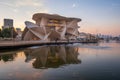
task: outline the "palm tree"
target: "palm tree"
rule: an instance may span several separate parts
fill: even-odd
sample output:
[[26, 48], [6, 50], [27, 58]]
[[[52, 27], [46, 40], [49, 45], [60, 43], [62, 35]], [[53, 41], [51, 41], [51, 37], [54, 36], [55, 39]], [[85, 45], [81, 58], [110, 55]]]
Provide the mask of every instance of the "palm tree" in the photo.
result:
[[15, 38], [17, 34], [18, 33], [16, 33], [14, 28], [4, 28], [6, 29], [2, 29], [1, 34], [2, 37], [5, 38]]
[[11, 36], [11, 29], [10, 28], [6, 28], [2, 30], [1, 33], [2, 37], [5, 38], [10, 38]]

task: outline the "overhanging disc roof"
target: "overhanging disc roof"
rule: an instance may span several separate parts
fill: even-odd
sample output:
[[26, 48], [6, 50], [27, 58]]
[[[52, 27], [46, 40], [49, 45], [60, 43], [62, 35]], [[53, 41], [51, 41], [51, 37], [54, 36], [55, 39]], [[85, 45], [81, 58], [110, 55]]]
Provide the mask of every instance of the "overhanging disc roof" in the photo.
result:
[[82, 20], [79, 18], [74, 18], [61, 16], [56, 14], [52, 14], [42, 13], [37, 13], [33, 15], [32, 19], [36, 21], [42, 18], [43, 17], [50, 18], [48, 19], [53, 19], [64, 20], [68, 21], [77, 20], [78, 22]]

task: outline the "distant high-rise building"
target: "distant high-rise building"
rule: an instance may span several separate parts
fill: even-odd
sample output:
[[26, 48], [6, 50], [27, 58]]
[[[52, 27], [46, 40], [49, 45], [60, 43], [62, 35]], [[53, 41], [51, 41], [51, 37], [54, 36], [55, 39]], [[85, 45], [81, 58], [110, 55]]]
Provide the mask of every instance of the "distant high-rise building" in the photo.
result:
[[4, 19], [4, 24], [3, 28], [9, 28], [13, 27], [13, 19]]

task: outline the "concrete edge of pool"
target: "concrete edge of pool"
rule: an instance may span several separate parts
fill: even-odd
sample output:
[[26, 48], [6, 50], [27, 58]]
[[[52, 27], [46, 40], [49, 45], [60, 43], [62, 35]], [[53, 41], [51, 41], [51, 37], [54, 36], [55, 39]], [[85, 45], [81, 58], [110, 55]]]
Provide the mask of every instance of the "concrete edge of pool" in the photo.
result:
[[68, 41], [70, 42], [66, 41], [53, 41], [49, 42], [41, 41], [4, 41], [0, 42], [0, 50], [7, 49], [14, 49], [27, 47], [36, 46], [50, 45], [56, 45], [67, 44], [80, 43], [96, 43], [99, 41], [86, 41], [88, 42], [84, 41]]

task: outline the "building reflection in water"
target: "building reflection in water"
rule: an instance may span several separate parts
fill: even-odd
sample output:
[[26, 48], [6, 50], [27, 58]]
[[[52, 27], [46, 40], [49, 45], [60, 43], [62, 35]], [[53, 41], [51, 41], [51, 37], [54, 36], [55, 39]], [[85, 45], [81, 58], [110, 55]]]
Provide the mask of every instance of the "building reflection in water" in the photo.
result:
[[32, 64], [34, 68], [38, 69], [43, 68], [49, 68], [53, 67], [51, 68], [56, 68], [62, 65], [67, 64], [76, 64], [81, 63], [81, 60], [78, 60], [77, 55], [78, 57], [78, 48], [71, 47], [65, 46], [42, 46], [42, 47], [31, 49], [26, 50], [24, 51], [26, 58], [25, 62], [28, 62], [32, 60], [33, 59], [35, 59]]

